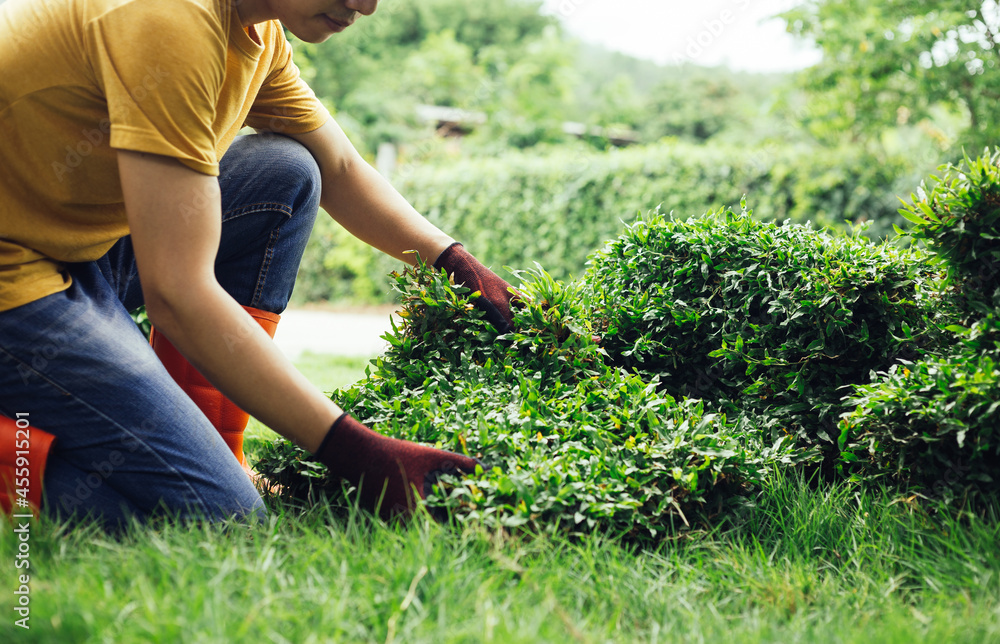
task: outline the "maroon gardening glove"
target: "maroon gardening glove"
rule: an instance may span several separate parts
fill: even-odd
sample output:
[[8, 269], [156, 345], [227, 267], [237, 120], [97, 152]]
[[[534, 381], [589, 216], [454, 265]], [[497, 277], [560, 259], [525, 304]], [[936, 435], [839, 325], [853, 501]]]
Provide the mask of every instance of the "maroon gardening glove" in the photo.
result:
[[501, 334], [509, 332], [513, 327], [513, 315], [511, 311], [511, 303], [520, 299], [519, 294], [505, 281], [481, 263], [473, 256], [465, 250], [461, 243], [455, 242], [443, 251], [434, 264], [435, 269], [444, 269], [456, 284], [461, 284], [475, 292], [480, 292], [480, 296], [474, 300], [475, 305], [485, 312], [487, 318]]
[[469, 457], [378, 434], [345, 413], [335, 421], [315, 454], [315, 459], [330, 468], [331, 473], [358, 487], [361, 508], [377, 513], [385, 520], [397, 518], [406, 519], [411, 515], [419, 499], [425, 498], [441, 474], [474, 473], [479, 461]]

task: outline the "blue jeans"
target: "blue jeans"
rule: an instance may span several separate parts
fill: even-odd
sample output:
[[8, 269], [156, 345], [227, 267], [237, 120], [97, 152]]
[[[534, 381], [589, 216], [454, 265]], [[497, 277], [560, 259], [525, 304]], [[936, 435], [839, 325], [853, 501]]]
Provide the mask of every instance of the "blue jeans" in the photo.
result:
[[[73, 521], [89, 514], [108, 527], [119, 526], [128, 515], [143, 520], [162, 512], [172, 516], [220, 519], [264, 513], [262, 499], [217, 431], [167, 373], [128, 313], [144, 303], [130, 239], [126, 236], [98, 261], [67, 266], [73, 281], [69, 289], [0, 314], [0, 413], [10, 417], [26, 413], [31, 425], [56, 436], [45, 475], [45, 514]], [[300, 260], [315, 219], [320, 197], [319, 169], [308, 151], [293, 140], [273, 134], [238, 137], [220, 163], [223, 229], [215, 268], [218, 281], [241, 304], [277, 313], [283, 311], [290, 297]]]

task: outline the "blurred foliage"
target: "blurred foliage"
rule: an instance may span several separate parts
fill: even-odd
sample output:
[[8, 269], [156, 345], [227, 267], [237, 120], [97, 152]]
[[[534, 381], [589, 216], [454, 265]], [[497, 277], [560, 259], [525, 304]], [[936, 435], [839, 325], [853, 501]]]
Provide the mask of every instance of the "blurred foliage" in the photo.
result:
[[[449, 162], [455, 156], [475, 157], [494, 156], [515, 148], [573, 144], [577, 137], [600, 151], [629, 140], [644, 143], [671, 141], [767, 147], [792, 144], [829, 146], [866, 145], [876, 154], [904, 155], [912, 160], [905, 177], [911, 186], [945, 156], [957, 157], [963, 143], [980, 147], [998, 132], [990, 111], [997, 97], [993, 17], [998, 13], [994, 0], [984, 3], [976, 18], [959, 10], [938, 11], [935, 3], [871, 5], [859, 1], [811, 2], [784, 15], [790, 32], [817, 41], [827, 54], [823, 63], [801, 74], [754, 74], [688, 64], [664, 66], [577, 41], [564, 33], [556, 17], [539, 13], [541, 2], [524, 0], [470, 3], [459, 0], [384, 0], [376, 13], [322, 44], [295, 43], [296, 61], [319, 96], [331, 107], [357, 148], [372, 161], [381, 143], [396, 143], [400, 163]], [[463, 139], [436, 140], [437, 122], [420, 122], [416, 107], [425, 103], [467, 111]], [[577, 131], [571, 135], [563, 127], [569, 123]]]
[[[784, 14], [790, 32], [816, 42], [825, 53], [822, 63], [801, 73], [801, 84], [810, 94], [809, 108], [802, 119], [812, 133], [824, 140], [880, 140], [884, 131], [906, 126], [918, 128], [946, 148], [953, 145], [977, 149], [996, 142], [1000, 131], [996, 115], [1000, 92], [1000, 7], [995, 0], [936, 0], [872, 2], [868, 0], [808, 0], [799, 7]], [[967, 123], [954, 142], [948, 139], [948, 125], [957, 115]]]
[[[421, 159], [435, 125], [416, 121], [415, 108], [419, 103], [453, 107], [484, 114], [488, 119], [462, 145], [472, 154], [566, 142], [573, 138], [562, 130], [564, 122], [578, 122], [591, 129], [609, 127], [636, 135], [640, 141], [651, 142], [668, 136], [702, 142], [722, 133], [744, 140], [755, 129], [765, 136], [782, 126], [781, 116], [770, 115], [772, 89], [786, 81], [782, 75], [748, 75], [694, 66], [666, 67], [576, 41], [564, 34], [557, 20], [539, 13], [540, 1], [504, 0], [488, 3], [469, 3], [458, 0], [385, 0], [373, 16], [361, 19], [352, 28], [320, 45], [295, 42], [296, 60], [309, 83], [332, 108], [357, 147], [371, 157], [381, 143], [413, 144], [401, 154]], [[596, 134], [585, 139], [600, 149], [607, 147], [608, 139]], [[786, 127], [782, 139], [790, 139]]]
[[487, 3], [467, 3], [460, 0], [385, 0], [373, 16], [361, 18], [356, 25], [324, 44], [295, 43], [296, 60], [313, 89], [337, 111], [339, 119], [361, 151], [371, 154], [383, 142], [400, 143], [424, 137], [430, 133], [414, 119], [417, 104], [432, 104], [485, 112], [497, 116], [491, 135], [496, 136], [498, 127], [510, 133], [506, 144], [522, 145], [550, 139], [546, 124], [564, 109], [573, 84], [567, 80], [571, 67], [572, 49], [561, 40], [556, 21], [539, 13], [540, 2], [503, 0]]
[[151, 323], [146, 312], [146, 308], [144, 305], [129, 313], [139, 329], [148, 340], [151, 333], [152, 327]]
[[[296, 43], [296, 55], [307, 79], [319, 95], [339, 105], [359, 90], [377, 89], [386, 80], [400, 76], [407, 57], [423, 50], [451, 49], [453, 57], [458, 51], [446, 41], [460, 44], [474, 56], [471, 62], [491, 70], [504, 68], [509, 61], [523, 57], [527, 43], [541, 36], [545, 29], [555, 25], [554, 21], [538, 14], [540, 3], [517, 0], [499, 0], [488, 3], [468, 3], [456, 0], [384, 0], [375, 15], [361, 18], [356, 25], [323, 44]], [[437, 35], [443, 42], [426, 42]]]

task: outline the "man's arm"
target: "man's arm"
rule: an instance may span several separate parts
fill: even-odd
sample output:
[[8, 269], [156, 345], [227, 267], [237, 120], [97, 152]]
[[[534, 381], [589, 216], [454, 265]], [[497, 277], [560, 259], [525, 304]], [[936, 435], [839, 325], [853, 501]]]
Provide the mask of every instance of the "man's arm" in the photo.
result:
[[239, 406], [271, 428], [310, 451], [315, 451], [341, 410], [293, 367], [262, 329], [218, 283], [213, 270], [221, 233], [221, 206], [218, 179], [191, 170], [173, 158], [119, 150], [118, 161], [127, 214], [149, 319], [206, 378]]
[[512, 300], [518, 297], [506, 282], [481, 263], [452, 238], [425, 219], [400, 195], [397, 190], [360, 156], [336, 122], [331, 119], [316, 131], [292, 136], [309, 149], [318, 162], [322, 177], [322, 205], [332, 217], [358, 238], [392, 256], [414, 263], [415, 257], [403, 253], [415, 249], [424, 261], [448, 272], [456, 282], [482, 294], [474, 300], [498, 331], [505, 333], [513, 328]]
[[431, 264], [454, 240], [423, 217], [402, 197], [394, 187], [360, 156], [337, 123], [331, 118], [326, 124], [311, 132], [291, 136], [307, 147], [317, 161], [322, 174], [322, 192], [321, 205], [333, 218], [355, 236], [372, 246], [398, 259], [412, 263], [416, 260], [410, 255], [403, 255], [407, 251], [417, 250], [423, 260]]

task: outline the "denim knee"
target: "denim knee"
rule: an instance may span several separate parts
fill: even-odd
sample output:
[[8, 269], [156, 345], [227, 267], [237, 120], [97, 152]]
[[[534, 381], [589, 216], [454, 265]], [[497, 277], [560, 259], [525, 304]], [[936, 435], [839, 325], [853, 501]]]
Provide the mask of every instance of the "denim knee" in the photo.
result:
[[310, 220], [314, 219], [319, 203], [321, 192], [321, 173], [316, 160], [305, 146], [286, 136], [265, 133], [240, 137], [224, 158], [222, 170], [226, 171], [229, 159], [243, 167], [235, 170], [238, 174], [259, 173], [261, 182], [256, 184], [260, 193], [265, 193], [270, 201], [288, 205], [297, 216], [305, 212]]
[[276, 181], [286, 181], [291, 186], [298, 189], [292, 202], [295, 214], [307, 213], [311, 215], [310, 219], [314, 219], [319, 206], [322, 185], [320, 168], [311, 153], [301, 144], [291, 139], [286, 138], [276, 146], [278, 153], [274, 161], [271, 171]]
[[291, 294], [298, 268], [315, 220], [321, 192], [321, 177], [318, 165], [306, 147], [287, 137], [271, 133], [239, 137], [222, 160], [220, 171], [223, 213], [222, 237], [216, 263], [216, 274], [222, 286], [242, 304], [280, 313], [284, 309]]

